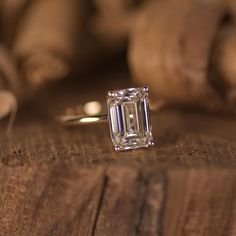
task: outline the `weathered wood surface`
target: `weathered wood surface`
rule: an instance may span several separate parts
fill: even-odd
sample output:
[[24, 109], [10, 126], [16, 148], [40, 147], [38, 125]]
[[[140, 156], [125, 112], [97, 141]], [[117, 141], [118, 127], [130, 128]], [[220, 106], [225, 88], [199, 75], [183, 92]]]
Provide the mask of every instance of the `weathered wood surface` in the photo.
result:
[[94, 76], [85, 80], [64, 82], [39, 95], [31, 105], [26, 107], [19, 115], [13, 136], [9, 138], [4, 137], [4, 125], [1, 126], [0, 149], [0, 236], [44, 235], [117, 235], [121, 236], [140, 235], [188, 236], [209, 235], [219, 236], [236, 235], [236, 122], [235, 117], [194, 112], [167, 110], [153, 117], [154, 134], [156, 145], [151, 149], [129, 152], [115, 153], [110, 140], [108, 125], [103, 125], [68, 129], [58, 126], [53, 119], [53, 115], [60, 111], [68, 104], [75, 105], [90, 99], [103, 99], [108, 89], [127, 87], [130, 82], [122, 79], [127, 77], [126, 73], [112, 73], [102, 74], [94, 80]]

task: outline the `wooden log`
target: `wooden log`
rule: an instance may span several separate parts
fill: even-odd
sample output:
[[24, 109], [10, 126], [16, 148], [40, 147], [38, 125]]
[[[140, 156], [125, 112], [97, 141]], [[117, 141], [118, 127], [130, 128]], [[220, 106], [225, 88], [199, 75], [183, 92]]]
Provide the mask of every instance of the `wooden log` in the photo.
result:
[[184, 1], [181, 6], [178, 1], [162, 1], [158, 2], [150, 2], [141, 13], [131, 34], [129, 48], [129, 64], [135, 81], [140, 84], [147, 84], [152, 88], [154, 95], [167, 101], [168, 103], [189, 106], [195, 106], [202, 107], [208, 110], [217, 110], [222, 108], [223, 102], [217, 92], [212, 87], [208, 77], [208, 70], [211, 53], [211, 48], [221, 21], [226, 10], [222, 4], [214, 2], [206, 2]]
[[77, 19], [77, 9], [79, 9], [77, 2], [72, 0], [68, 1], [63, 0], [57, 1], [52, 0], [48, 1], [32, 1], [27, 8], [22, 14], [17, 26], [11, 48], [20, 65], [20, 71], [22, 75], [29, 84], [35, 87], [49, 81], [57, 80], [65, 77], [70, 72], [73, 55], [75, 48], [74, 36], [75, 32], [75, 28], [81, 26], [76, 25]]
[[[109, 127], [105, 124], [95, 126], [66, 129], [59, 126], [54, 122], [53, 116], [59, 112], [63, 107], [75, 103], [82, 103], [88, 99], [94, 99], [103, 100], [107, 90], [118, 86], [127, 87], [133, 85], [127, 83], [128, 79], [127, 74], [119, 70], [107, 71], [102, 74], [90, 79], [87, 84], [78, 85], [67, 81], [38, 96], [36, 101], [37, 107], [31, 107], [20, 114], [16, 125], [14, 134], [10, 139], [0, 135], [0, 226], [2, 235], [82, 235], [168, 235], [195, 235], [199, 236], [208, 235], [220, 236], [225, 235], [234, 236], [236, 231], [236, 169], [236, 123], [234, 117], [202, 114], [192, 112], [168, 110], [152, 117], [153, 131], [156, 145], [152, 148], [130, 152], [114, 152], [109, 133]], [[89, 94], [86, 89], [92, 82], [97, 84]], [[113, 76], [124, 80], [109, 80]], [[71, 92], [65, 94], [65, 88]]]

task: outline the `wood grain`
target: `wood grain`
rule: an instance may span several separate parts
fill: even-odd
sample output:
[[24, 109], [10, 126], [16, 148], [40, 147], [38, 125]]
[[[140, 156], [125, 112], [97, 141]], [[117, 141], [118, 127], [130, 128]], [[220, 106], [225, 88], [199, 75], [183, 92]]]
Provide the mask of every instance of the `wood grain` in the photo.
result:
[[59, 126], [55, 122], [53, 116], [61, 111], [69, 104], [73, 106], [93, 98], [101, 101], [105, 96], [107, 90], [130, 86], [130, 81], [127, 72], [119, 67], [78, 81], [72, 79], [51, 87], [40, 94], [18, 114], [18, 118], [12, 137], [8, 138], [4, 136], [4, 124], [1, 125], [0, 152], [0, 235], [8, 236], [29, 235], [133, 235], [173, 235], [177, 236], [214, 235], [236, 235], [236, 124], [235, 117], [218, 114], [204, 114], [199, 111], [166, 110], [152, 117], [153, 129], [156, 144], [153, 148], [131, 152], [114, 153], [109, 134], [109, 129], [106, 124], [95, 126], [67, 129]]

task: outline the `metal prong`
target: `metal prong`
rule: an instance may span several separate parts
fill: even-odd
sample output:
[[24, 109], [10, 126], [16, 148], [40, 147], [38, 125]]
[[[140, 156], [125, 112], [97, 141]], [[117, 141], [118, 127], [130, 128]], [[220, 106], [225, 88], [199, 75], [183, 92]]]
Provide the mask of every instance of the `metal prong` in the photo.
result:
[[115, 148], [115, 151], [120, 151], [120, 147], [116, 145], [114, 148]]
[[80, 115], [71, 115], [73, 116], [67, 115], [57, 117], [57, 120], [61, 123], [66, 126], [87, 125], [85, 124], [96, 124], [106, 122], [108, 122], [108, 115], [106, 114], [100, 114], [92, 116]]
[[149, 141], [148, 144], [150, 146], [154, 146], [154, 141]]
[[109, 97], [113, 97], [114, 95], [113, 91], [108, 91], [107, 96]]
[[149, 91], [149, 87], [145, 86], [142, 88], [143, 92], [148, 92]]

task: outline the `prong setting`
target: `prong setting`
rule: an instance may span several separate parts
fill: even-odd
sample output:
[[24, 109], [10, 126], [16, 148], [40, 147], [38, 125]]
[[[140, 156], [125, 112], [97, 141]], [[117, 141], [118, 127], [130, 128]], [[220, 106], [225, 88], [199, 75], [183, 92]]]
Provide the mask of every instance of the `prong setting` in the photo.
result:
[[154, 141], [149, 141], [148, 144], [150, 146], [154, 146], [154, 144], [155, 146]]
[[120, 151], [120, 147], [116, 145], [115, 147], [114, 145], [115, 151]]
[[108, 99], [110, 97], [114, 97], [114, 95], [115, 95], [113, 91], [108, 91], [107, 95]]
[[149, 91], [149, 87], [145, 86], [142, 88], [142, 90], [143, 92], [148, 93]]

